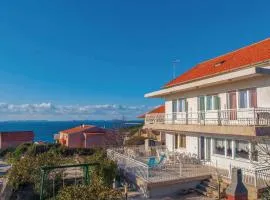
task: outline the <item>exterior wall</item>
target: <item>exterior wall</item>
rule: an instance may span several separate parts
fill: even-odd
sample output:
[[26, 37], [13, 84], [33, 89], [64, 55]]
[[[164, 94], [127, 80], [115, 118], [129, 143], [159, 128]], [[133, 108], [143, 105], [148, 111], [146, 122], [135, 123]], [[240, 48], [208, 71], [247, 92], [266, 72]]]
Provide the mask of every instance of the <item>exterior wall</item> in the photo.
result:
[[198, 156], [199, 148], [198, 143], [199, 145], [199, 140], [197, 136], [186, 136], [186, 151], [191, 154], [193, 155], [194, 154]]
[[105, 135], [103, 134], [98, 134], [94, 135], [86, 136], [85, 144], [85, 148], [89, 148], [94, 147], [103, 146], [105, 143]]
[[23, 143], [32, 143], [34, 139], [34, 133], [32, 132], [7, 132], [3, 133], [0, 133], [0, 137], [1, 141], [0, 144], [1, 144], [0, 148], [3, 149], [5, 149], [9, 147], [15, 147]]
[[[197, 97], [203, 95], [217, 94], [220, 98], [220, 103], [221, 109], [226, 109], [227, 107], [227, 99], [226, 95], [228, 91], [243, 89], [255, 87], [257, 88], [257, 101], [258, 107], [270, 107], [270, 81], [269, 76], [264, 75], [264, 76], [255, 77], [235, 82], [230, 82], [219, 85], [197, 89], [189, 91], [182, 92], [167, 96], [165, 99], [165, 113], [171, 113], [172, 111], [172, 100], [182, 98], [186, 98], [188, 103], [188, 111], [191, 112], [195, 112], [198, 110], [197, 103]], [[237, 100], [238, 98], [238, 93], [237, 95]], [[247, 83], [248, 80], [248, 85]]]
[[66, 146], [72, 148], [83, 148], [84, 144], [83, 145], [84, 139], [83, 133], [73, 133], [71, 134], [67, 134], [68, 137], [67, 138]]
[[165, 135], [166, 141], [166, 146], [168, 150], [173, 151], [174, 147], [174, 136], [171, 134], [166, 133], [166, 137]]
[[[206, 135], [205, 134], [204, 139], [209, 138], [211, 139], [210, 144], [210, 159], [211, 165], [217, 167], [221, 169], [229, 169], [232, 167], [236, 167], [246, 169], [252, 169], [254, 166], [255, 161], [250, 161], [252, 160], [246, 159], [236, 158], [233, 152], [233, 157], [230, 157], [223, 155], [214, 154], [214, 139], [217, 138], [227, 139], [234, 140], [239, 140], [239, 138], [229, 137], [210, 137]], [[166, 146], [169, 151], [178, 151], [180, 152], [189, 154], [193, 156], [195, 154], [199, 159], [200, 157], [201, 149], [200, 144], [200, 140], [201, 140], [200, 136], [198, 136], [186, 135], [186, 147], [184, 150], [183, 148], [176, 150], [174, 148], [174, 134], [168, 134], [167, 132], [166, 137]], [[232, 147], [233, 151], [234, 151], [235, 145], [233, 141]], [[205, 142], [205, 152], [207, 147]], [[260, 161], [260, 159], [258, 163], [262, 163]], [[247, 140], [245, 140], [249, 142], [251, 141]], [[269, 145], [270, 148], [270, 142], [268, 145]]]

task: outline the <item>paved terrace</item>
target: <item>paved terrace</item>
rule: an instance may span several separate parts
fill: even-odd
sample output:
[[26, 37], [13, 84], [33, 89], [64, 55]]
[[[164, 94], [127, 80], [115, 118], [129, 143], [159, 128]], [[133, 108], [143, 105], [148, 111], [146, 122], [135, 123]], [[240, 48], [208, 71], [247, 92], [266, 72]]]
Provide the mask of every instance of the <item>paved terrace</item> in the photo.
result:
[[[132, 147], [125, 147], [109, 149], [107, 150], [107, 154], [109, 158], [117, 162], [118, 166], [130, 175], [133, 175], [134, 177], [138, 177], [149, 183], [154, 183], [170, 181], [180, 181], [185, 179], [196, 178], [206, 178], [212, 176], [220, 176], [230, 181], [231, 177], [231, 169], [217, 169], [213, 163], [199, 160], [196, 156], [184, 153], [169, 152], [164, 146], [152, 147], [146, 151], [144, 146], [134, 146]], [[269, 167], [257, 170], [257, 169], [252, 170], [242, 169], [243, 173], [243, 182], [249, 185], [252, 185], [258, 188], [263, 187], [270, 182], [270, 171]], [[161, 155], [165, 155], [166, 157], [163, 162], [153, 167], [149, 167], [148, 163], [150, 157], [155, 157], [157, 161], [160, 159]]]

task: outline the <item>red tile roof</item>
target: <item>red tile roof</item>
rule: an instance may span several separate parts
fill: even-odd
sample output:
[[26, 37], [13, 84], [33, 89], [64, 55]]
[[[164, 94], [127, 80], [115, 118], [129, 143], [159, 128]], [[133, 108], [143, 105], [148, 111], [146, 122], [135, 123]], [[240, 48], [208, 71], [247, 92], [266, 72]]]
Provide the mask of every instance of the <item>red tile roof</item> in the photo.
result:
[[213, 76], [222, 73], [246, 67], [249, 65], [265, 61], [270, 59], [270, 38], [269, 38], [251, 45], [242, 48], [237, 50], [215, 58], [209, 60], [198, 64], [197, 65], [173, 80], [167, 83], [164, 87], [171, 87], [180, 84], [198, 79], [204, 78], [209, 76]]
[[107, 132], [107, 130], [96, 126], [90, 125], [82, 125], [69, 129], [63, 131], [59, 131], [65, 133], [65, 134], [80, 133], [93, 134], [91, 133], [95, 134], [99, 133], [102, 134]]
[[62, 132], [68, 134], [83, 132], [84, 132], [92, 128], [95, 128], [95, 126], [89, 125], [81, 125], [79, 126], [65, 130], [59, 132]]
[[145, 115], [148, 114], [161, 113], [165, 113], [165, 105], [161, 105], [148, 112], [144, 114], [137, 117], [138, 118], [145, 118]]

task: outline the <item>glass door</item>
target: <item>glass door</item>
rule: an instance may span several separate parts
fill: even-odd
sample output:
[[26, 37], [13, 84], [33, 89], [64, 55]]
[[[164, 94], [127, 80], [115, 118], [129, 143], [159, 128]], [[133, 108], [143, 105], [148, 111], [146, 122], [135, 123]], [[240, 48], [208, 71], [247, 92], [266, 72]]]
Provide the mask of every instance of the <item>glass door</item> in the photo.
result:
[[172, 121], [174, 124], [177, 118], [177, 100], [173, 100], [172, 103]]
[[204, 96], [200, 96], [199, 98], [198, 96], [198, 113], [199, 111], [198, 116], [199, 114], [198, 118], [199, 116], [199, 123], [200, 123], [204, 122], [205, 118], [205, 98]]
[[236, 91], [231, 91], [233, 92], [229, 92], [228, 96], [229, 100], [228, 103], [229, 105], [228, 104], [229, 112], [229, 120], [237, 120], [237, 104], [236, 95]]

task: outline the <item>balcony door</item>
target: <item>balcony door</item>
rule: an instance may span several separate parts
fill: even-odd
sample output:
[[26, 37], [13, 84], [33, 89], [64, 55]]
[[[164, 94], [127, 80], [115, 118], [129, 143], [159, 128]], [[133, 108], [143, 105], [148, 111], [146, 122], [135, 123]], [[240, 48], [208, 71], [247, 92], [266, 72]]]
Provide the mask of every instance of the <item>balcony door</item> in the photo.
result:
[[172, 103], [172, 123], [176, 123], [175, 122], [177, 118], [177, 100], [173, 100]]
[[237, 104], [236, 95], [236, 91], [231, 91], [233, 92], [229, 92], [228, 94], [229, 102], [228, 100], [229, 116], [229, 120], [237, 120]]

